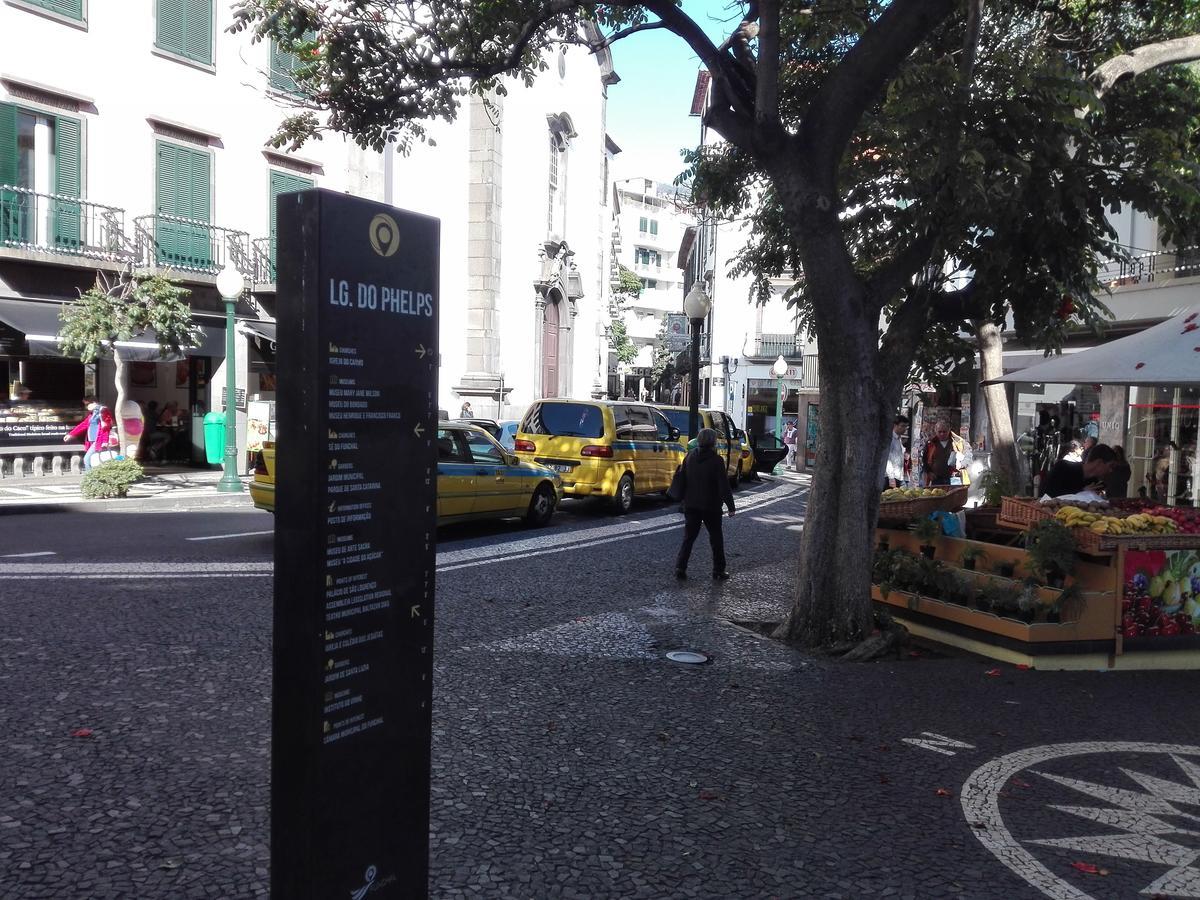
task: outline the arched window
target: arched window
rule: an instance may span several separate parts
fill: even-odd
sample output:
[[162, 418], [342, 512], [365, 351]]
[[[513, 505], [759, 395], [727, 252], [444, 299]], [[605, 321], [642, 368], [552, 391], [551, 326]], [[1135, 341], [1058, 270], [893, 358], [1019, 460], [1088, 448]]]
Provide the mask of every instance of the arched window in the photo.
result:
[[565, 237], [567, 188], [567, 168], [569, 141], [576, 135], [569, 116], [563, 114], [548, 117], [549, 131], [549, 155], [547, 201], [547, 235], [561, 239]]

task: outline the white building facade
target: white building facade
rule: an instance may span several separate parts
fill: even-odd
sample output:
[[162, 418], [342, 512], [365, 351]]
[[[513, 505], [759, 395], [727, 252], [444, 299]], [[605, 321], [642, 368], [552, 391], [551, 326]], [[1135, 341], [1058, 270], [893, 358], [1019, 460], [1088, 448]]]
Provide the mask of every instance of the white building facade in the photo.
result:
[[10, 408], [0, 423], [0, 471], [13, 475], [15, 457], [52, 443], [81, 416], [79, 398], [94, 391], [109, 405], [115, 400], [111, 362], [88, 368], [59, 354], [53, 344], [59, 310], [94, 283], [98, 271], [112, 277], [126, 267], [166, 270], [181, 280], [206, 339], [183, 359], [162, 361], [149, 339], [130, 375], [129, 397], [143, 406], [177, 404], [185, 420], [172, 457], [181, 462], [203, 461], [202, 415], [223, 405], [225, 341], [223, 306], [214, 288], [217, 271], [233, 265], [245, 274], [248, 289], [237, 309], [238, 435], [245, 440], [248, 412], [274, 399], [275, 195], [312, 187], [344, 191], [442, 219], [440, 404], [452, 417], [469, 400], [477, 416], [516, 416], [536, 397], [599, 394], [606, 379], [611, 256], [608, 163], [616, 150], [604, 131], [607, 88], [617, 81], [608, 54], [572, 47], [554, 52], [549, 69], [530, 88], [512, 81], [507, 96], [466, 102], [457, 121], [431, 127], [437, 146], [417, 146], [410, 156], [366, 151], [334, 134], [290, 154], [267, 146], [279, 122], [302, 100], [288, 74], [290, 58], [244, 34], [229, 34], [230, 3], [213, 0], [150, 0], [133, 10], [78, 0], [4, 0], [0, 5], [0, 30], [8, 39], [0, 76], [0, 362]]
[[287, 56], [226, 30], [233, 20], [227, 2], [154, 0], [133, 6], [70, 0], [8, 0], [0, 5], [0, 31], [7, 39], [0, 75], [0, 364], [10, 404], [0, 428], [0, 465], [13, 475], [19, 450], [52, 440], [81, 417], [80, 396], [95, 392], [106, 405], [115, 400], [111, 362], [90, 368], [60, 356], [53, 340], [60, 308], [94, 283], [98, 272], [113, 280], [125, 267], [162, 270], [181, 280], [206, 339], [183, 359], [161, 361], [151, 339], [132, 351], [129, 396], [143, 407], [177, 404], [181, 418], [169, 449], [171, 460], [194, 463], [203, 457], [202, 415], [222, 406], [225, 356], [224, 307], [215, 291], [215, 275], [233, 265], [245, 275], [247, 290], [237, 309], [238, 440], [245, 440], [247, 403], [274, 398], [274, 198], [279, 193], [317, 186], [384, 199], [384, 158], [331, 136], [294, 155], [272, 149], [267, 141], [296, 98]]

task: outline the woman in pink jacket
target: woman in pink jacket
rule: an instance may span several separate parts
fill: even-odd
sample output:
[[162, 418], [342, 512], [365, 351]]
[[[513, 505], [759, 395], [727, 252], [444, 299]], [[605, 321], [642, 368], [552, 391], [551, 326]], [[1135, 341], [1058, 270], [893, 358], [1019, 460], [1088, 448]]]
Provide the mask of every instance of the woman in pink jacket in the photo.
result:
[[96, 464], [95, 460], [96, 454], [108, 447], [113, 421], [112, 413], [105, 407], [97, 403], [94, 397], [84, 397], [84, 403], [88, 412], [88, 416], [64, 436], [64, 442], [68, 442], [73, 438], [83, 435], [85, 451], [83, 463], [85, 470], [89, 470]]

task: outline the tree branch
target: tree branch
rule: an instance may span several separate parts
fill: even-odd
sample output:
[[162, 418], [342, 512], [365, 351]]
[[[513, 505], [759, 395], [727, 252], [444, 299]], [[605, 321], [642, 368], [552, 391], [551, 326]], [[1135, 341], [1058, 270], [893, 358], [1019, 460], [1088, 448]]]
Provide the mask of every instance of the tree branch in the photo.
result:
[[1123, 80], [1166, 65], [1188, 62], [1200, 59], [1200, 35], [1192, 35], [1145, 45], [1106, 61], [1095, 70], [1089, 79], [1094, 87], [1097, 98], [1102, 98], [1106, 92]]
[[836, 180], [837, 168], [845, 147], [871, 101], [877, 96], [900, 63], [918, 47], [931, 30], [951, 15], [960, 0], [894, 0], [846, 54], [818, 91], [810, 106], [801, 131], [813, 172], [821, 189], [832, 193]]
[[587, 46], [594, 54], [635, 33], [658, 29], [664, 29], [668, 26], [662, 21], [642, 23], [614, 33], [597, 42], [588, 42]]
[[880, 308], [888, 302], [926, 266], [937, 242], [937, 235], [931, 230], [912, 240], [874, 273], [867, 282], [868, 292]]

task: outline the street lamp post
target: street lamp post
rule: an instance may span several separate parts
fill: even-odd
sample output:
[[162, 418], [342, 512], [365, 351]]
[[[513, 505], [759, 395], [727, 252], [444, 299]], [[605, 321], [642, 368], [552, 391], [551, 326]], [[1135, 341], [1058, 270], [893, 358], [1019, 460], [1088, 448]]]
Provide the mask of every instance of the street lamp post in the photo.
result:
[[781, 354], [773, 365], [771, 371], [778, 380], [777, 397], [775, 420], [775, 434], [777, 439], [782, 441], [783, 421], [784, 378], [788, 369], [788, 364]]
[[238, 475], [238, 453], [236, 435], [236, 373], [235, 324], [234, 314], [236, 302], [244, 290], [244, 277], [235, 267], [227, 266], [218, 274], [216, 287], [225, 304], [226, 318], [226, 351], [225, 355], [226, 383], [224, 410], [225, 418], [225, 443], [223, 461], [224, 470], [216, 488], [221, 492], [240, 492], [245, 489]]
[[701, 331], [704, 319], [708, 316], [711, 306], [711, 300], [698, 280], [684, 297], [683, 310], [691, 323], [691, 375], [689, 395], [689, 441], [698, 435], [699, 426], [699, 367]]

